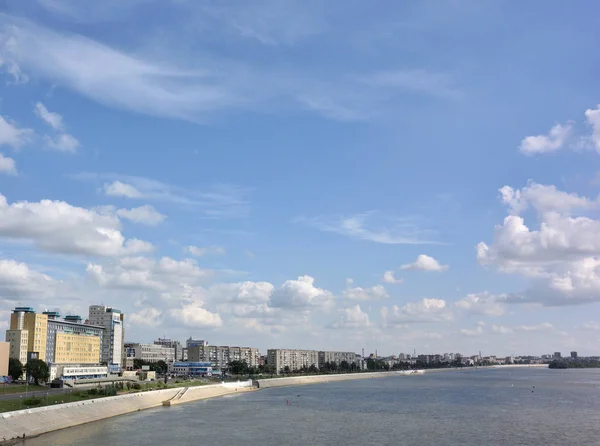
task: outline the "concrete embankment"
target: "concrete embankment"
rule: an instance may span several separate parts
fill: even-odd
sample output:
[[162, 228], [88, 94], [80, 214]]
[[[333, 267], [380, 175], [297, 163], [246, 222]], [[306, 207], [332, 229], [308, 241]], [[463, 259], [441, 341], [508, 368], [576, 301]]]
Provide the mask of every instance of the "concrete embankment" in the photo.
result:
[[361, 379], [369, 379], [398, 376], [404, 376], [397, 372], [373, 372], [371, 373], [336, 374], [328, 375], [320, 375], [296, 377], [290, 377], [266, 379], [262, 379], [256, 380], [259, 388], [266, 388], [296, 385], [312, 384]]
[[254, 389], [251, 381], [220, 384], [187, 388], [183, 393], [181, 388], [158, 390], [62, 404], [31, 409], [0, 413], [0, 444], [14, 444], [9, 441], [19, 437], [31, 437], [58, 430], [159, 406], [165, 401], [173, 399], [177, 394], [181, 395], [174, 403], [180, 403], [215, 397]]

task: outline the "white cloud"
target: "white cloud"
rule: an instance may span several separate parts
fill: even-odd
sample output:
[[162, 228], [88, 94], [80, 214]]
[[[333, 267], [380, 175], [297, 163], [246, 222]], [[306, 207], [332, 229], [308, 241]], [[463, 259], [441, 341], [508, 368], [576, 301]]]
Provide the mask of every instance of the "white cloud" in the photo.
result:
[[372, 212], [347, 217], [329, 218], [315, 217], [317, 218], [296, 218], [296, 222], [303, 223], [316, 228], [322, 231], [336, 233], [353, 239], [370, 241], [385, 244], [434, 244], [437, 242], [427, 239], [435, 233], [435, 231], [421, 229], [414, 222], [409, 219], [395, 218], [381, 218]]
[[434, 298], [424, 298], [415, 302], [410, 302], [401, 307], [395, 305], [389, 309], [386, 307], [382, 307], [381, 312], [384, 325], [400, 325], [418, 322], [442, 322], [452, 320], [453, 316], [451, 309], [447, 307], [446, 300]]
[[59, 284], [54, 279], [47, 275], [31, 269], [27, 264], [12, 260], [0, 259], [0, 296], [6, 299], [17, 301], [24, 299], [37, 299], [47, 295]]
[[354, 306], [340, 310], [341, 314], [342, 313], [339, 319], [330, 325], [331, 328], [348, 329], [363, 329], [369, 327], [370, 325], [369, 317], [367, 313], [363, 312], [359, 304]]
[[299, 276], [297, 280], [287, 280], [278, 288], [273, 293], [270, 299], [270, 304], [273, 307], [290, 308], [307, 308], [315, 306], [322, 306], [330, 304], [334, 296], [328, 291], [314, 286], [315, 279], [309, 276]]
[[597, 151], [600, 153], [600, 105], [595, 109], [587, 109], [585, 113], [586, 118], [588, 123], [592, 128], [592, 132], [591, 139]]
[[341, 297], [352, 301], [364, 301], [381, 300], [386, 299], [390, 296], [382, 285], [376, 285], [370, 288], [364, 288], [360, 287], [348, 288], [342, 292]]
[[111, 196], [133, 198], [141, 198], [142, 194], [134, 187], [128, 184], [124, 183], [120, 181], [114, 181], [113, 183], [104, 183], [104, 191], [106, 195]]
[[16, 166], [16, 162], [12, 158], [4, 156], [1, 152], [0, 155], [0, 173], [3, 173], [11, 175], [17, 175], [18, 173]]
[[222, 255], [226, 254], [225, 248], [218, 246], [200, 247], [193, 245], [189, 245], [184, 248], [185, 251], [192, 255], [197, 257], [201, 257], [207, 255]]
[[145, 114], [189, 119], [203, 112], [222, 109], [227, 106], [240, 104], [243, 100], [242, 91], [232, 92], [227, 82], [225, 68], [216, 75], [216, 70], [208, 66], [208, 59], [203, 70], [185, 70], [147, 59], [138, 53], [134, 56], [84, 37], [73, 34], [61, 34], [24, 20], [5, 16], [3, 31], [4, 42], [11, 41], [11, 46], [5, 44], [1, 49], [0, 56], [8, 63], [29, 71], [57, 85], [68, 87], [100, 103]]
[[135, 223], [139, 223], [147, 225], [156, 225], [163, 222], [167, 218], [166, 215], [160, 213], [153, 207], [149, 205], [146, 205], [135, 208], [129, 209], [120, 209], [116, 212], [119, 217], [127, 219]]
[[461, 329], [460, 328], [459, 333], [465, 336], [471, 336], [471, 337], [483, 335], [484, 331], [482, 326], [478, 326], [474, 329]]
[[554, 326], [547, 322], [534, 325], [522, 325], [509, 327], [500, 325], [492, 325], [492, 331], [499, 334], [509, 334], [517, 332], [536, 332], [554, 330]]
[[54, 112], [50, 112], [41, 102], [37, 102], [34, 108], [34, 111], [37, 116], [44, 121], [54, 129], [61, 132], [64, 128], [63, 120], [61, 115]]
[[475, 294], [469, 294], [459, 301], [455, 302], [455, 307], [470, 314], [490, 316], [500, 316], [505, 313], [505, 309], [503, 305], [496, 301], [496, 297], [487, 292]]
[[598, 331], [600, 331], [600, 323], [595, 321], [589, 321], [583, 324], [583, 328], [587, 330]]
[[521, 152], [526, 155], [531, 155], [549, 153], [557, 151], [564, 147], [572, 132], [572, 124], [566, 124], [564, 125], [558, 124], [553, 126], [547, 135], [528, 136], [522, 140], [520, 147]]
[[171, 185], [152, 179], [134, 176], [107, 174], [81, 173], [72, 177], [78, 180], [96, 182], [100, 180], [111, 180], [103, 184], [102, 189], [106, 195], [111, 196], [174, 203], [185, 207], [198, 209], [207, 218], [238, 218], [247, 216], [249, 212], [249, 203], [245, 197], [249, 191], [243, 188], [232, 185], [224, 184], [215, 185], [206, 191], [197, 191]]
[[509, 186], [502, 187], [499, 191], [502, 202], [507, 205], [512, 215], [519, 215], [530, 207], [537, 212], [542, 214], [548, 212], [559, 212], [563, 214], [569, 214], [573, 211], [591, 210], [600, 208], [600, 196], [593, 201], [586, 197], [582, 197], [574, 193], [567, 193], [559, 190], [553, 185], [544, 185], [538, 184], [532, 181], [528, 181], [527, 185], [520, 190], [515, 190]]
[[222, 319], [218, 313], [214, 313], [202, 307], [202, 303], [192, 301], [183, 304], [178, 308], [168, 310], [167, 314], [175, 321], [187, 327], [194, 328], [212, 328], [219, 327], [223, 325]]
[[45, 136], [46, 146], [57, 151], [75, 153], [80, 145], [79, 141], [76, 138], [69, 134], [64, 133], [53, 137]]
[[72, 206], [65, 202], [59, 201], [43, 200], [39, 202], [29, 202], [25, 201], [8, 204], [6, 198], [0, 194], [0, 237], [32, 242], [40, 248], [48, 251], [69, 254], [77, 254], [107, 256], [118, 256], [152, 251], [153, 247], [150, 243], [135, 239], [126, 239], [120, 231], [120, 221], [114, 217], [103, 215], [93, 210]]
[[382, 279], [384, 283], [393, 284], [399, 284], [403, 283], [403, 279], [397, 278], [399, 279], [396, 278], [394, 274], [395, 274], [394, 271], [388, 271], [384, 272], [383, 277]]
[[128, 322], [140, 326], [155, 327], [161, 324], [162, 311], [156, 308], [150, 307], [148, 308], [144, 308], [137, 312], [133, 313], [127, 315]]
[[7, 119], [0, 115], [0, 146], [7, 146], [14, 149], [18, 149], [27, 144], [32, 140], [34, 133], [31, 129], [27, 129], [19, 128], [15, 122]]
[[437, 260], [427, 255], [421, 254], [417, 258], [413, 263], [402, 265], [400, 268], [403, 270], [413, 270], [432, 271], [439, 272], [444, 271], [448, 269], [448, 265], [444, 265], [440, 264]]

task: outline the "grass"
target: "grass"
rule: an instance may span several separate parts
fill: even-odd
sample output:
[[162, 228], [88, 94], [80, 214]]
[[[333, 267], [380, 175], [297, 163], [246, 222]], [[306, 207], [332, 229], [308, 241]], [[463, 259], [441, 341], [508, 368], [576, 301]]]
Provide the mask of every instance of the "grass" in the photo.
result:
[[[94, 398], [95, 399], [103, 397], [101, 396], [90, 396], [84, 391], [70, 393], [49, 395], [46, 399], [46, 396], [38, 397], [41, 401], [39, 405], [29, 407], [31, 408], [70, 402], [83, 401]], [[15, 410], [26, 409], [24, 402], [25, 397], [20, 398], [5, 400], [0, 400], [0, 412], [15, 411]]]
[[24, 384], [0, 384], [0, 395], [4, 394], [8, 394], [25, 393], [26, 389], [29, 392], [46, 390], [48, 388], [45, 386], [38, 386], [31, 384], [27, 386]]

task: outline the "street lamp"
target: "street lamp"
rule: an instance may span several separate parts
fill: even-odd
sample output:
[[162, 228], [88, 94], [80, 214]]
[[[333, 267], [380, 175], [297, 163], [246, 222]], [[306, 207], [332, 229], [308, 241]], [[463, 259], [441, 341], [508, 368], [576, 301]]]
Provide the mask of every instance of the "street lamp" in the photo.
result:
[[21, 394], [20, 398], [19, 402], [20, 400], [20, 409], [22, 409], [22, 403], [23, 399], [22, 401], [23, 396]]
[[46, 407], [48, 404], [48, 400], [49, 392], [47, 392], [46, 395]]

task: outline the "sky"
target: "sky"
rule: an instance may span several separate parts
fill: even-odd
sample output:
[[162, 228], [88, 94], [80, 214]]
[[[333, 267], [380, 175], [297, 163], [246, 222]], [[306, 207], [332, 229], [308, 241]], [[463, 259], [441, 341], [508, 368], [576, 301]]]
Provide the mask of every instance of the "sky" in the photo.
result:
[[106, 304], [126, 313], [126, 341], [149, 342], [159, 337], [205, 339], [216, 345], [362, 351], [382, 354], [451, 352], [514, 355], [577, 351], [582, 355], [600, 355], [600, 110], [598, 2], [582, 0], [575, 7], [559, 0], [519, 2], [489, 0], [381, 1], [253, 0], [245, 2], [208, 0], [108, 0], [92, 3], [75, 0], [4, 0], [0, 5], [0, 328], [7, 329], [10, 310], [19, 305], [86, 316], [90, 304]]

